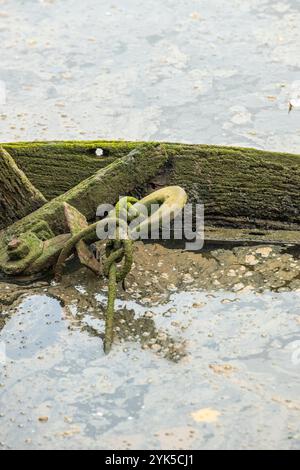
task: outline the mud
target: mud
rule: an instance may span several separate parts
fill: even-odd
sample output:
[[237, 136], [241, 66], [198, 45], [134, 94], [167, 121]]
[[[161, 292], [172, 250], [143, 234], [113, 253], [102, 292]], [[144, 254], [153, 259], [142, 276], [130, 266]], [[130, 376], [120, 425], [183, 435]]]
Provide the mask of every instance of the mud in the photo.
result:
[[[50, 283], [26, 286], [0, 284], [0, 449], [39, 449], [98, 449], [300, 449], [300, 384], [299, 255], [273, 247], [266, 257], [254, 247], [189, 255], [156, 245], [144, 248], [136, 247], [135, 265], [126, 292], [118, 290], [117, 336], [111, 355], [105, 356], [102, 349], [103, 315], [106, 299], [106, 283], [73, 264], [60, 285]], [[121, 5], [102, 0], [79, 2], [48, 0], [22, 2], [2, 0], [0, 6], [1, 63], [0, 70], [0, 142], [43, 140], [92, 139], [154, 140], [229, 145], [300, 153], [299, 105], [288, 112], [290, 102], [299, 100], [299, 1], [241, 0], [205, 2], [171, 2], [131, 0]], [[93, 172], [94, 164], [90, 158], [85, 164]], [[71, 165], [65, 156], [65, 168]]]
[[115, 328], [116, 336], [112, 352], [107, 357], [103, 352], [102, 344], [107, 293], [107, 283], [73, 261], [69, 262], [67, 271], [59, 285], [51, 280], [28, 286], [0, 284], [1, 318], [0, 344], [6, 345], [6, 358], [0, 362], [1, 378], [0, 439], [2, 448], [111, 448], [115, 449], [156, 448], [299, 448], [300, 440], [299, 417], [300, 407], [299, 396], [300, 386], [299, 363], [300, 350], [299, 311], [300, 287], [299, 283], [300, 263], [299, 254], [276, 246], [239, 247], [194, 253], [158, 244], [144, 245], [138, 242], [135, 246], [134, 267], [127, 280], [126, 292], [119, 285]]
[[[21, 3], [17, 0], [1, 0], [0, 7], [1, 64], [0, 69], [0, 119], [1, 141], [96, 139], [152, 140], [234, 145], [297, 153], [300, 147], [299, 123], [299, 77], [300, 13], [298, 0], [217, 0], [206, 2], [178, 0], [174, 8], [174, 0], [149, 0], [146, 5], [143, 0], [128, 0], [123, 4], [106, 0], [88, 0], [81, 2], [50, 0], [29, 0]], [[288, 113], [290, 101], [298, 104]]]

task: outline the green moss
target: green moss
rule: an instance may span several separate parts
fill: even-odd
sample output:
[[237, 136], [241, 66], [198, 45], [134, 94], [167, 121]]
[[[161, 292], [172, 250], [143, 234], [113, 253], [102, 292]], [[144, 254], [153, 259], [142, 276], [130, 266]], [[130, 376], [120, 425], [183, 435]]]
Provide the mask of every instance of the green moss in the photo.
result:
[[52, 268], [55, 264], [61, 251], [70, 237], [70, 234], [62, 234], [50, 240], [47, 240], [44, 244], [43, 250], [39, 257], [21, 273], [26, 276], [31, 276], [36, 274], [40, 274]]
[[[161, 184], [166, 185], [174, 184], [182, 186], [187, 191], [190, 201], [205, 203], [207, 221], [218, 225], [251, 226], [298, 229], [300, 224], [300, 155], [265, 151], [248, 148], [240, 148], [205, 145], [193, 145], [173, 143], [164, 144], [168, 157], [168, 167]], [[62, 194], [84, 179], [91, 177], [98, 170], [107, 166], [138, 146], [141, 142], [106, 141], [75, 142], [44, 142], [4, 144], [5, 148], [10, 151], [18, 164], [36, 185], [49, 199]], [[97, 157], [95, 152], [100, 147], [104, 153], [103, 157]], [[107, 188], [107, 201], [110, 202], [111, 189]], [[158, 171], [153, 180], [157, 180]], [[150, 189], [143, 187], [143, 191]], [[148, 143], [149, 148], [152, 144]]]
[[[4, 147], [10, 151], [17, 164], [28, 176], [34, 185], [49, 199], [51, 199], [67, 191], [102, 168], [106, 167], [116, 159], [126, 155], [137, 145], [132, 143], [119, 149], [115, 146], [113, 150], [110, 145], [105, 145], [101, 142], [97, 143], [71, 143], [62, 144], [56, 143], [35, 143], [31, 145], [25, 144], [5, 144]], [[97, 148], [102, 148], [104, 151], [104, 157], [98, 157], [95, 152]]]
[[272, 227], [274, 222], [299, 225], [300, 221], [300, 157], [262, 152], [222, 150], [210, 149], [210, 151], [185, 152], [173, 159], [173, 169], [167, 184], [176, 184], [186, 188], [189, 194], [189, 200], [195, 202], [204, 201], [207, 220], [221, 224], [228, 222], [232, 223], [234, 218], [245, 224], [261, 226], [264, 220], [266, 227]]
[[[35, 186], [49, 199], [57, 196], [72, 188], [81, 181], [92, 175], [98, 170], [110, 164], [116, 159], [127, 155], [130, 151], [142, 143], [140, 142], [106, 141], [75, 142], [44, 142], [7, 144], [3, 145], [11, 154], [17, 163], [28, 176]], [[241, 155], [276, 162], [284, 166], [299, 167], [300, 156], [283, 153], [276, 153], [247, 148], [240, 148], [203, 145], [194, 145], [171, 143], [166, 143], [166, 148], [170, 158], [184, 157], [184, 159], [196, 158], [198, 160], [202, 158], [216, 158], [226, 156], [239, 159]], [[96, 148], [101, 148], [104, 153], [103, 157], [96, 157]]]
[[30, 245], [23, 240], [19, 239], [18, 241], [19, 245], [16, 248], [12, 249], [11, 249], [9, 245], [8, 249], [8, 252], [10, 260], [17, 260], [24, 259], [29, 253], [30, 249]]
[[[11, 256], [11, 254], [6, 248], [6, 240], [0, 244], [0, 270], [9, 275], [13, 274], [14, 275], [24, 272], [28, 266], [29, 266], [42, 254], [43, 250], [43, 243], [34, 233], [28, 232], [18, 236], [21, 243], [20, 249], [18, 249], [18, 253], [20, 256], [21, 257]], [[17, 253], [14, 253], [15, 256]]]
[[25, 216], [36, 209], [42, 206], [46, 201], [43, 195], [34, 187], [25, 174], [16, 164], [14, 160], [6, 150], [0, 147], [0, 229]]
[[[138, 185], [144, 183], [153, 177], [167, 161], [167, 155], [164, 147], [158, 144], [149, 144], [136, 149], [123, 158], [116, 161], [79, 184], [64, 194], [51, 201], [36, 211], [9, 227], [0, 238], [0, 269], [9, 274], [25, 271], [30, 263], [28, 257], [14, 263], [8, 259], [7, 243], [13, 238], [22, 238], [25, 234], [41, 243], [41, 239], [64, 233], [69, 231], [66, 222], [64, 202], [78, 209], [88, 220], [95, 219], [98, 205], [104, 203], [115, 204], [120, 196], [120, 190], [126, 194], [131, 191]], [[35, 256], [33, 246], [28, 256]]]

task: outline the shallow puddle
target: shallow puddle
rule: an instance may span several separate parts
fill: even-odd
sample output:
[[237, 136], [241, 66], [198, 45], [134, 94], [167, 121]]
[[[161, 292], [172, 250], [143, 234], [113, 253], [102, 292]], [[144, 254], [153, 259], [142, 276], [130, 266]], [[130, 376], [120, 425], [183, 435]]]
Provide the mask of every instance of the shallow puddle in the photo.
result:
[[[255, 268], [265, 274], [270, 263], [274, 274], [274, 262], [282, 257], [290, 263], [289, 278], [294, 286], [299, 274], [299, 258], [273, 247], [242, 247], [234, 250], [216, 250], [202, 255], [173, 250], [157, 245], [137, 246], [135, 255], [135, 264], [125, 293], [120, 287], [116, 318], [116, 338], [111, 354], [104, 355], [102, 345], [106, 299], [106, 282], [97, 279], [85, 269], [72, 265], [60, 285], [44, 282], [28, 287], [2, 285], [2, 299], [12, 297], [12, 306], [2, 305], [3, 328], [0, 334], [1, 353], [0, 360], [0, 444], [2, 448], [34, 449], [41, 448], [159, 449], [270, 448], [298, 448], [300, 443], [299, 414], [300, 371], [299, 288], [281, 287], [272, 292], [267, 282], [261, 287], [254, 282], [247, 288], [247, 278], [256, 278]], [[187, 276], [191, 261], [200, 264]], [[248, 267], [241, 271], [233, 256]], [[182, 265], [182, 271], [176, 270], [176, 261]], [[234, 269], [238, 277], [226, 274]], [[211, 286], [217, 278], [221, 286]], [[195, 274], [202, 262], [203, 271]], [[250, 266], [253, 274], [245, 277]], [[203, 281], [211, 288], [200, 287]], [[287, 269], [282, 261], [280, 269]], [[157, 276], [159, 289], [154, 281]]]

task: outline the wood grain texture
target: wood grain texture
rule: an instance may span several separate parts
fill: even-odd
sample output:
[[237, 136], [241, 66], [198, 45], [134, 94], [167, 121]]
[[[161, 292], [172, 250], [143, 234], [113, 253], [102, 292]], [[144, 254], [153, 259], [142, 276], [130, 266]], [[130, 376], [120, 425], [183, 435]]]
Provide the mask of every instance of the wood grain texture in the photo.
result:
[[0, 229], [1, 229], [32, 212], [46, 203], [46, 200], [39, 190], [36, 189], [23, 172], [18, 167], [9, 153], [0, 147]]
[[[187, 191], [190, 202], [204, 202], [206, 219], [215, 225], [237, 227], [251, 227], [299, 229], [300, 225], [300, 155], [296, 155], [245, 148], [167, 143], [163, 144], [169, 157], [164, 172], [153, 178], [154, 186], [161, 177], [162, 184], [180, 185]], [[5, 148], [10, 151], [18, 165], [22, 168], [34, 184], [50, 199], [71, 189], [76, 184], [92, 175], [101, 168], [105, 167], [141, 144], [140, 142], [106, 141], [95, 141], [93, 142], [45, 142], [5, 144]], [[140, 189], [141, 196], [151, 188], [151, 184]], [[96, 156], [96, 148], [103, 149], [103, 156]]]

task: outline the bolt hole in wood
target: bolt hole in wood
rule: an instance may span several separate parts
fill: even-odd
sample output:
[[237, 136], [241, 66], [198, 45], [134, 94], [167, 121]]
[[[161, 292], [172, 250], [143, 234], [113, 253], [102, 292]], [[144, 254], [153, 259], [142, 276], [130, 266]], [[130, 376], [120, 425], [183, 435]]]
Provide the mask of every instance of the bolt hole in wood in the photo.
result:
[[96, 156], [99, 157], [103, 157], [104, 155], [104, 150], [101, 148], [97, 148], [95, 151]]

